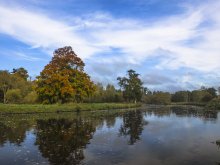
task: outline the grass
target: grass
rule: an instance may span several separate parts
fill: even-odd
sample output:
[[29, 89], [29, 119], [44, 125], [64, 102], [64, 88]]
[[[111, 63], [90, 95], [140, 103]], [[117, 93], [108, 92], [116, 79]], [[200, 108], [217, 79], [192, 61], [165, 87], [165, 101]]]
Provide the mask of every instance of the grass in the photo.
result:
[[206, 106], [207, 103], [203, 102], [172, 102], [171, 105], [186, 105], [199, 106]]
[[97, 110], [101, 110], [120, 109], [125, 109], [139, 107], [141, 106], [141, 104], [125, 103], [71, 103], [69, 104], [54, 104], [50, 105], [34, 104], [0, 104], [0, 114], [8, 114], [12, 113], [15, 114], [19, 113], [23, 114], [34, 113], [50, 113], [69, 112], [89, 111]]

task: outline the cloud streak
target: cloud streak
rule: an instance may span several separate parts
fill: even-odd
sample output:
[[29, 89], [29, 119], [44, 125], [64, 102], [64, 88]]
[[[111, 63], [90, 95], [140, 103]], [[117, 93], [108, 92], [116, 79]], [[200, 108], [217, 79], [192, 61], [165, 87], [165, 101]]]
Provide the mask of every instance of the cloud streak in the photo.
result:
[[[157, 59], [157, 63], [150, 65], [153, 69], [158, 71], [163, 70], [179, 70], [182, 68], [186, 68], [194, 70], [203, 74], [214, 74], [219, 76], [220, 64], [219, 66], [220, 56], [220, 14], [218, 14], [220, 9], [220, 2], [208, 1], [208, 3], [201, 4], [196, 7], [192, 6], [186, 6], [184, 13], [167, 17], [162, 20], [158, 19], [154, 21], [146, 19], [120, 18], [114, 18], [111, 14], [106, 12], [86, 13], [80, 16], [70, 15], [63, 20], [60, 18], [53, 18], [51, 13], [42, 13], [25, 9], [18, 6], [6, 6], [0, 5], [0, 32], [11, 36], [33, 48], [39, 48], [51, 54], [53, 49], [67, 45], [72, 46], [77, 54], [82, 58], [92, 61], [96, 61], [94, 65], [98, 62], [102, 64], [104, 69], [100, 68], [100, 76], [105, 76], [109, 79], [115, 69], [119, 68], [117, 64], [122, 63], [120, 68], [126, 68], [123, 63], [130, 66], [138, 66], [145, 65], [145, 60]], [[182, 75], [180, 82], [184, 85], [187, 82], [192, 80], [186, 76]], [[143, 70], [141, 75], [150, 75], [147, 71]], [[92, 70], [97, 70], [97, 66], [90, 66]], [[112, 65], [111, 70], [104, 67]], [[26, 54], [22, 57], [28, 59]], [[106, 51], [107, 53], [116, 55], [106, 55]], [[115, 49], [120, 50], [120, 52], [115, 51]], [[28, 58], [32, 60], [37, 60], [35, 59]], [[163, 80], [164, 77], [160, 76]], [[157, 82], [161, 82], [159, 79]]]

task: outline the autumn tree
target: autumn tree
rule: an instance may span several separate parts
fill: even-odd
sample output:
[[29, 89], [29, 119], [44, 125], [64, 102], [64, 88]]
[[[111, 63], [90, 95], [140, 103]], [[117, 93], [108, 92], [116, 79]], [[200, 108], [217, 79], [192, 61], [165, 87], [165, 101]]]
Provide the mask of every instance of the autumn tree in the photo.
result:
[[139, 77], [139, 73], [138, 75], [134, 70], [128, 70], [128, 77], [118, 77], [117, 80], [119, 81], [118, 83], [121, 88], [123, 92], [123, 97], [128, 101], [132, 101], [136, 102], [137, 101], [141, 101], [142, 96], [143, 92], [143, 84]]
[[40, 99], [45, 103], [54, 103], [59, 102], [64, 103], [71, 100], [79, 102], [83, 100], [84, 97], [87, 97], [92, 94], [94, 90], [94, 86], [92, 81], [91, 81], [89, 76], [84, 72], [84, 68], [85, 64], [74, 52], [71, 47], [66, 47], [60, 48], [54, 51], [54, 55], [49, 63], [45, 66], [43, 70], [37, 78], [36, 85], [36, 91], [38, 94]]

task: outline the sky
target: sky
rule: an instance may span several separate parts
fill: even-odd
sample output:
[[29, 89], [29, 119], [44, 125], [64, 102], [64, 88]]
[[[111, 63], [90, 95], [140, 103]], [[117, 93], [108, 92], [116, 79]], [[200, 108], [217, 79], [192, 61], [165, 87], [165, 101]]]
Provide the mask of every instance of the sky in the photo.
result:
[[139, 73], [144, 85], [151, 90], [162, 90], [172, 92], [179, 90], [191, 90], [198, 89], [202, 86], [213, 87], [220, 87], [220, 0], [107, 0], [0, 0], [0, 70], [7, 70], [11, 71], [14, 68], [23, 67], [27, 69], [31, 77], [33, 78], [40, 74], [45, 65], [51, 60], [54, 50], [65, 46], [71, 46], [76, 54], [86, 63], [85, 70], [91, 77], [94, 82], [100, 82], [105, 85], [109, 83], [117, 86], [117, 76], [126, 76], [126, 71], [132, 69]]

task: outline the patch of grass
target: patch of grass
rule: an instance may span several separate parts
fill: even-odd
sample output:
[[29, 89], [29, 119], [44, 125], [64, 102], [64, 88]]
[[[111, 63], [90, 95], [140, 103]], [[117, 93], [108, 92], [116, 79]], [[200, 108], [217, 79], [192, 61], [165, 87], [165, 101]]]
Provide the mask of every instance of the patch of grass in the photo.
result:
[[205, 106], [208, 104], [204, 102], [172, 102], [171, 105], [185, 105], [198, 106]]
[[141, 106], [141, 104], [123, 103], [71, 103], [69, 104], [54, 104], [50, 105], [34, 104], [0, 104], [0, 114], [6, 114], [15, 113], [13, 114], [20, 113], [45, 113], [50, 113], [69, 112], [76, 112], [85, 111], [102, 110], [121, 109], [135, 108]]

